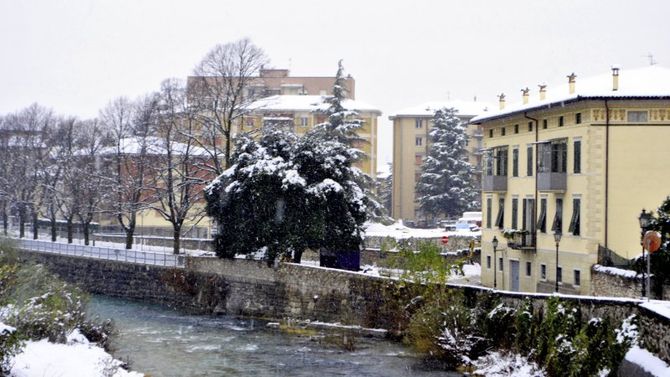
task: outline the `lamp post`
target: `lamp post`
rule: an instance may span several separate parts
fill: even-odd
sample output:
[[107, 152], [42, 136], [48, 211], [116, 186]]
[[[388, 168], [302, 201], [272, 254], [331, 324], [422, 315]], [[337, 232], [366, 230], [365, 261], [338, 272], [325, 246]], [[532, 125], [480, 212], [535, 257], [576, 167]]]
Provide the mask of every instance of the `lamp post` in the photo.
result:
[[[652, 216], [651, 212], [647, 212], [643, 209], [638, 219], [641, 230], [641, 237], [642, 257], [642, 261], [644, 264], [645, 258], [644, 248], [644, 244], [642, 241], [646, 231], [651, 224]], [[646, 297], [645, 296], [647, 292], [646, 281], [644, 274], [644, 266], [642, 269], [643, 278], [642, 279], [642, 297]], [[647, 258], [650, 259], [648, 254]]]
[[492, 243], [494, 255], [493, 261], [494, 269], [494, 289], [497, 289], [497, 276], [496, 267], [497, 263], [496, 252], [498, 244], [498, 241], [495, 235], [492, 240]]
[[559, 229], [554, 232], [554, 237], [556, 248], [556, 273], [555, 292], [559, 292], [559, 245], [562, 235], [562, 233], [560, 229]]

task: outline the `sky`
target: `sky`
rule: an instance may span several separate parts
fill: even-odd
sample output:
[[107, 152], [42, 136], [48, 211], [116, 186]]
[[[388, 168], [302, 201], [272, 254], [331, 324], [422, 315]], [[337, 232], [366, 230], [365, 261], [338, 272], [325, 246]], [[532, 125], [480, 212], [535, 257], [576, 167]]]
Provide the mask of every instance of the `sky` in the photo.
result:
[[572, 71], [580, 78], [608, 72], [611, 65], [620, 64], [624, 76], [626, 68], [637, 68], [650, 64], [649, 53], [657, 64], [670, 67], [670, 1], [515, 0], [497, 1], [472, 0], [350, 1], [329, 2], [309, 0], [260, 1], [78, 0], [0, 0], [0, 114], [16, 111], [37, 101], [58, 113], [86, 118], [93, 117], [112, 99], [123, 95], [133, 98], [157, 89], [164, 78], [184, 78], [213, 46], [247, 37], [266, 52], [274, 68], [289, 68], [295, 76], [334, 76], [340, 58], [347, 72], [356, 78], [356, 97], [381, 109], [378, 158], [380, 162], [392, 160], [392, 129], [388, 116], [399, 110], [433, 100], [460, 99], [495, 103], [497, 94], [506, 92], [508, 104], [522, 99], [520, 89], [528, 86], [535, 94], [539, 82], [562, 83]]

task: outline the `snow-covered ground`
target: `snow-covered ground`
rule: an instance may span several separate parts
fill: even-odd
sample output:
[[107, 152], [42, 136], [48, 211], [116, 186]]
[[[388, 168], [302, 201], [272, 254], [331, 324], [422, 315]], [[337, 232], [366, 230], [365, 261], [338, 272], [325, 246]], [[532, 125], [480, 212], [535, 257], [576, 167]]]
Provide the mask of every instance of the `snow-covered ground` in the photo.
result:
[[76, 331], [69, 336], [66, 344], [49, 343], [46, 339], [38, 341], [27, 341], [21, 353], [13, 357], [13, 364], [10, 375], [14, 377], [33, 377], [56, 376], [83, 377], [142, 377], [141, 373], [127, 371], [121, 368], [122, 362], [115, 359], [101, 348], [94, 344], [89, 343], [83, 335]]
[[432, 228], [426, 229], [410, 228], [402, 224], [402, 222], [397, 222], [388, 226], [378, 223], [367, 222], [364, 225], [366, 237], [390, 237], [399, 240], [411, 238], [420, 239], [429, 239], [440, 238], [444, 236], [462, 236], [481, 237], [481, 231], [477, 231], [475, 232], [462, 230], [454, 231], [447, 231], [443, 228]]
[[662, 377], [670, 376], [670, 366], [666, 363], [646, 350], [642, 349], [637, 346], [633, 346], [627, 353], [625, 357], [626, 360], [638, 365], [653, 376]]

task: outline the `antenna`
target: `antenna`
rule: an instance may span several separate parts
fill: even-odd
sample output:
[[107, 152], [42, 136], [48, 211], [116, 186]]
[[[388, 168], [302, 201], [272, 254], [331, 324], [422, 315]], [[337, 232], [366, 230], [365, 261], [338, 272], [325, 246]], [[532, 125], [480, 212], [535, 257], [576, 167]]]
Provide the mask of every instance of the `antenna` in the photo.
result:
[[657, 62], [654, 58], [653, 54], [650, 51], [647, 55], [643, 56], [649, 59], [649, 65], [652, 66], [657, 64]]

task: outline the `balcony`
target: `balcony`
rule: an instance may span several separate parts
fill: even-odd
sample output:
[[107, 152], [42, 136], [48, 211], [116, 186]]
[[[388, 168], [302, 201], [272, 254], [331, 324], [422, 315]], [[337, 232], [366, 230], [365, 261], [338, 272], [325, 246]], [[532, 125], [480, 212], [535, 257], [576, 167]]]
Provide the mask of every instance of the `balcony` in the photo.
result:
[[527, 231], [516, 231], [505, 236], [508, 240], [508, 247], [518, 250], [527, 251], [536, 251], [536, 244], [534, 234]]
[[490, 175], [482, 176], [482, 192], [503, 192], [507, 191], [507, 176]]
[[539, 172], [537, 175], [537, 183], [539, 191], [565, 191], [567, 187], [567, 173], [549, 172]]

